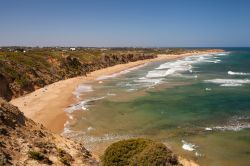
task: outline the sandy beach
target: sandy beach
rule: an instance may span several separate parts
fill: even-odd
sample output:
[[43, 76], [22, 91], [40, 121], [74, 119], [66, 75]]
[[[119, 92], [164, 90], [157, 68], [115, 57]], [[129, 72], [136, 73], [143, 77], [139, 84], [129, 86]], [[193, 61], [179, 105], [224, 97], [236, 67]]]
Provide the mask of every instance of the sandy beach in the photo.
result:
[[96, 81], [96, 78], [104, 75], [108, 75], [140, 65], [151, 62], [155, 61], [168, 60], [172, 60], [185, 57], [187, 56], [203, 54], [214, 52], [218, 52], [218, 50], [210, 50], [208, 51], [197, 51], [195, 52], [176, 55], [168, 55], [162, 54], [157, 56], [159, 57], [152, 59], [142, 60], [125, 64], [121, 64], [106, 68], [95, 71], [90, 73], [86, 76], [81, 76], [64, 80], [62, 80], [39, 89], [31, 93], [21, 97], [11, 100], [11, 103], [16, 106], [28, 117], [37, 122], [42, 124], [53, 132], [57, 133], [61, 133], [64, 129], [64, 125], [68, 118], [66, 112], [63, 110], [76, 101], [75, 97], [72, 93], [78, 85], [88, 82]]

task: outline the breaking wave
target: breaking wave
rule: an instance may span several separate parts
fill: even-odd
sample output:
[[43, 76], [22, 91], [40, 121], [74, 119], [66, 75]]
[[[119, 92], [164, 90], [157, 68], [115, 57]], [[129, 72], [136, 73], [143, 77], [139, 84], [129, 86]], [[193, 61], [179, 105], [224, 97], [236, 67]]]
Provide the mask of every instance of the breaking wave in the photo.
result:
[[228, 71], [228, 75], [240, 75], [245, 76], [250, 75], [250, 73], [238, 72]]
[[[193, 74], [193, 64], [200, 63], [218, 63], [221, 61], [218, 56], [219, 54], [203, 54], [205, 55], [200, 55], [190, 56], [179, 60], [167, 62], [162, 64], [154, 69], [148, 72], [145, 76], [135, 80], [133, 81], [136, 82], [144, 83], [144, 86], [149, 86], [147, 87], [153, 86], [160, 83], [166, 78], [169, 76], [180, 77], [192, 79], [196, 79], [198, 76]], [[189, 72], [188, 74], [184, 74], [185, 72]]]
[[203, 82], [208, 83], [220, 84], [220, 86], [229, 86], [227, 87], [242, 86], [244, 84], [249, 84], [250, 82], [250, 80], [248, 79], [213, 79], [209, 80], [206, 80]]
[[77, 110], [87, 110], [89, 106], [90, 106], [92, 102], [103, 99], [104, 98], [106, 97], [100, 97], [98, 98], [93, 98], [79, 102], [79, 103], [71, 105], [71, 106], [65, 109], [65, 112], [70, 113], [71, 113]]
[[69, 121], [65, 121], [67, 122], [64, 124], [64, 129], [63, 134], [67, 134], [71, 132], [70, 128], [69, 127]]
[[237, 124], [239, 125], [235, 125], [221, 126], [217, 126], [212, 128], [215, 129], [224, 131], [228, 130], [233, 131], [239, 131], [245, 129], [250, 128], [250, 124]]
[[189, 143], [183, 140], [182, 141], [183, 145], [182, 146], [183, 149], [189, 151], [195, 151], [198, 146], [194, 145], [196, 144]]
[[225, 125], [221, 125], [213, 127], [208, 127], [204, 129], [206, 130], [212, 130], [229, 131], [240, 131], [244, 129], [249, 129], [250, 127], [250, 117], [248, 116], [235, 116], [228, 120], [228, 121]]
[[221, 53], [218, 53], [216, 54], [221, 56], [222, 55], [227, 55], [231, 53], [229, 52], [225, 52]]

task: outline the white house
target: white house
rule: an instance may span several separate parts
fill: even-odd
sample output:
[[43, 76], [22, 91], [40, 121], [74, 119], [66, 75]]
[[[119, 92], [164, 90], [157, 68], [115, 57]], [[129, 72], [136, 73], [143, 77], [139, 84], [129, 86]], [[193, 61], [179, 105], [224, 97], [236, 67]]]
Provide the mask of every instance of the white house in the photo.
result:
[[68, 48], [72, 51], [75, 51], [77, 49], [75, 48]]

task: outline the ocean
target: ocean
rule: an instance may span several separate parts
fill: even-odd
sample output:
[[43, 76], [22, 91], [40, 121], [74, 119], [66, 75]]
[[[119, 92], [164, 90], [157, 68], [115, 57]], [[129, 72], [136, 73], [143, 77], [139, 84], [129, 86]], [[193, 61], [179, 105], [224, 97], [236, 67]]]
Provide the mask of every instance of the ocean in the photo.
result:
[[110, 75], [99, 77], [96, 83], [87, 83], [79, 86], [74, 93], [78, 102], [65, 110], [69, 116], [69, 120], [65, 125], [64, 135], [83, 141], [85, 146], [90, 150], [101, 154], [108, 145], [118, 140], [136, 137], [142, 137], [160, 141], [164, 143], [177, 154], [189, 159], [193, 160], [199, 164], [207, 166], [222, 165], [233, 166], [238, 165], [242, 166], [249, 165], [250, 161], [250, 48], [225, 48], [226, 52], [196, 56], [192, 56], [177, 60], [154, 62], [143, 65], [117, 73]]

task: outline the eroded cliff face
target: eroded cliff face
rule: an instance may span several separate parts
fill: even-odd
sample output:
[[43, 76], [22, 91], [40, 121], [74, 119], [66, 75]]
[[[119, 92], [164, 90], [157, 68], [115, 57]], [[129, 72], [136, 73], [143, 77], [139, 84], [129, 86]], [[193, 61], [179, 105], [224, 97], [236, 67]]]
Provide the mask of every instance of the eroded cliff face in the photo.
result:
[[46, 129], [41, 125], [25, 117], [22, 112], [20, 112], [18, 108], [12, 105], [5, 101], [0, 98], [0, 161], [0, 165], [52, 165], [50, 164], [59, 165], [98, 165], [98, 162], [94, 159], [89, 151], [85, 149], [83, 145], [80, 143], [75, 142], [52, 133]]
[[8, 101], [14, 98], [18, 97], [55, 82], [61, 80], [78, 76], [86, 75], [88, 73], [100, 69], [118, 64], [120, 64], [146, 59], [155, 58], [155, 55], [145, 55], [142, 53], [137, 54], [129, 53], [92, 56], [90, 59], [86, 60], [88, 55], [82, 55], [77, 56], [64, 54], [55, 56], [49, 55], [49, 52], [43, 55], [39, 55], [23, 53], [21, 54], [13, 54], [9, 55], [7, 54], [2, 56], [2, 59], [0, 59], [0, 96]]

